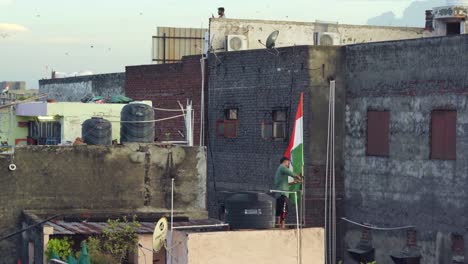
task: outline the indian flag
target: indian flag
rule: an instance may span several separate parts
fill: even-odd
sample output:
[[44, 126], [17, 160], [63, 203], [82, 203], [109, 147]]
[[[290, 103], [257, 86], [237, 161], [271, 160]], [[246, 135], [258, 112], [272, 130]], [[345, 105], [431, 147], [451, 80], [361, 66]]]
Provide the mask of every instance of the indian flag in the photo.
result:
[[[289, 158], [291, 162], [291, 168], [295, 174], [301, 175], [303, 171], [304, 162], [303, 147], [303, 93], [300, 94], [300, 99], [295, 118], [295, 122], [289, 144], [284, 156]], [[290, 186], [290, 191], [298, 191], [302, 190], [301, 184], [295, 184]], [[294, 195], [291, 196], [291, 201], [294, 202]], [[299, 201], [300, 196], [297, 200]]]

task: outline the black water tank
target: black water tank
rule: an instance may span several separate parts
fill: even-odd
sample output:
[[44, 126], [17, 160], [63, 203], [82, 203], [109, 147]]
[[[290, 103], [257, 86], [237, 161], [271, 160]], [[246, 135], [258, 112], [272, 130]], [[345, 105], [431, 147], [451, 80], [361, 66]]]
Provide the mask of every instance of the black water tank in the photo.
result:
[[276, 200], [272, 197], [264, 193], [250, 192], [239, 192], [228, 196], [225, 200], [225, 205], [226, 221], [232, 229], [267, 229], [274, 228], [275, 224], [275, 210]]
[[112, 145], [112, 127], [111, 123], [107, 120], [100, 117], [92, 117], [91, 119], [87, 119], [82, 125], [82, 137], [85, 143], [89, 145]]
[[[150, 122], [154, 119], [154, 111], [152, 107], [148, 105], [140, 103], [131, 103], [125, 106], [124, 106], [121, 112], [121, 142], [131, 142], [150, 143], [154, 142], [154, 122]], [[148, 122], [138, 122], [140, 121], [150, 121]]]

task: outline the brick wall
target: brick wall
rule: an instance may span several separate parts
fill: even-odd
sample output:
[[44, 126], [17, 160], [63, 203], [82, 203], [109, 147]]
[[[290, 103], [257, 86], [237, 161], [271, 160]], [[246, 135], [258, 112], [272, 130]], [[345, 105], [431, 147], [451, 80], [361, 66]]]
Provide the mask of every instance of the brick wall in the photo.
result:
[[[150, 65], [126, 66], [126, 75], [125, 92], [127, 96], [136, 100], [152, 100], [154, 107], [158, 108], [175, 109], [179, 109], [178, 100], [185, 107], [187, 99], [192, 100], [194, 109], [194, 144], [199, 144], [201, 92], [202, 81], [200, 56], [188, 56], [183, 58], [181, 63]], [[169, 140], [185, 140], [178, 131], [185, 135], [185, 131], [184, 118], [178, 118], [156, 123], [156, 131], [155, 135], [158, 141]], [[181, 114], [180, 112], [171, 112], [155, 111], [155, 118], [159, 119]]]
[[[300, 92], [304, 92], [304, 124], [305, 130], [304, 141], [306, 189], [306, 221], [308, 225], [323, 226], [323, 197], [327, 132], [328, 98], [329, 85], [326, 78], [335, 74], [339, 49], [331, 47], [318, 47], [296, 46], [274, 50], [254, 50], [238, 52], [219, 53], [209, 57], [209, 101], [208, 118], [209, 122], [208, 165], [209, 180], [208, 195], [210, 215], [217, 218], [224, 191], [233, 191], [250, 190], [266, 192], [272, 188], [274, 175], [282, 156], [288, 145], [289, 137], [284, 140], [267, 140], [262, 138], [262, 122], [272, 120], [272, 110], [277, 109], [287, 109], [288, 118], [287, 135], [291, 133]], [[238, 108], [238, 125], [236, 138], [226, 138], [215, 134], [217, 121], [224, 119], [224, 111], [228, 108]], [[337, 166], [338, 186], [342, 193], [342, 180], [340, 170], [341, 166]], [[337, 107], [337, 123], [342, 121], [340, 113], [344, 112], [343, 108]], [[344, 92], [337, 87], [338, 100], [344, 101]], [[337, 146], [337, 165], [341, 162], [341, 147]], [[337, 126], [337, 135], [341, 134], [341, 126]], [[339, 138], [336, 144], [341, 145]]]

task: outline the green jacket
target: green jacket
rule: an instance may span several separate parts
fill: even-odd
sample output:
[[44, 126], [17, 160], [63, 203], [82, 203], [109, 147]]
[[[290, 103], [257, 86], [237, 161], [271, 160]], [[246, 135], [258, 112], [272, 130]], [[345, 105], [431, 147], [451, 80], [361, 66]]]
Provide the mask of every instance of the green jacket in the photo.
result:
[[[275, 188], [275, 190], [289, 191], [290, 189], [289, 188], [288, 177], [294, 177], [294, 173], [288, 168], [284, 166], [281, 164], [276, 171], [274, 182]], [[281, 197], [279, 196], [283, 195], [289, 198], [289, 193], [276, 193], [275, 196], [277, 197]]]

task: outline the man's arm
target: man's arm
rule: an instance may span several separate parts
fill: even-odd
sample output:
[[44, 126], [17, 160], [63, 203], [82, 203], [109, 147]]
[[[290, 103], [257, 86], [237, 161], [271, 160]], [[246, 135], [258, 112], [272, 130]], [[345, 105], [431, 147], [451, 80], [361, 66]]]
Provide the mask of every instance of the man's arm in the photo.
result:
[[299, 182], [303, 179], [298, 175], [294, 173], [294, 172], [289, 169], [285, 167], [282, 167], [281, 169], [283, 174], [287, 174], [285, 175], [292, 177], [296, 179], [294, 182], [295, 183], [297, 183], [298, 180]]

